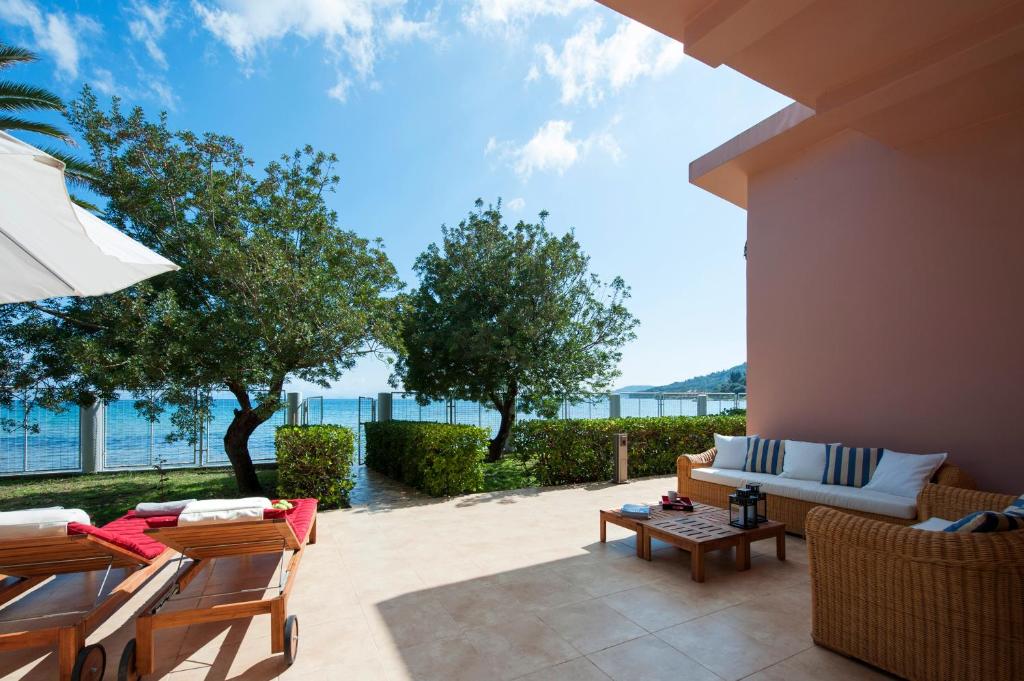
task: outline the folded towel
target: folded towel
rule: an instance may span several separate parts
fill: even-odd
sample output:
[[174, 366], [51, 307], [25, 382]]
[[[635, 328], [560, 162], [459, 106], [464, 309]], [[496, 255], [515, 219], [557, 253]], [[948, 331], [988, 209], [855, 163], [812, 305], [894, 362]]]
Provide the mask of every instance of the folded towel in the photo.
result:
[[89, 515], [80, 509], [46, 508], [6, 512], [0, 512], [0, 540], [9, 540], [56, 536], [66, 536], [68, 522], [90, 524]]
[[135, 513], [136, 517], [149, 517], [175, 515], [179, 515], [189, 503], [197, 502], [196, 498], [183, 500], [160, 502], [144, 502], [140, 503], [136, 506]]
[[251, 520], [262, 520], [264, 509], [272, 509], [272, 504], [268, 498], [255, 497], [238, 499], [218, 499], [190, 502], [178, 516], [178, 525], [232, 522]]

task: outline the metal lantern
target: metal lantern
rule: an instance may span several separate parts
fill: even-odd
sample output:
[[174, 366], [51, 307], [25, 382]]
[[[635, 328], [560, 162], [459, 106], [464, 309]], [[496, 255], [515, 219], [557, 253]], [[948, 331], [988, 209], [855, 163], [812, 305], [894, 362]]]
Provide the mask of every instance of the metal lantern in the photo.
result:
[[757, 507], [757, 498], [751, 496], [749, 490], [742, 488], [738, 488], [733, 494], [729, 495], [729, 524], [740, 529], [752, 529], [758, 526]]
[[767, 497], [766, 493], [760, 491], [761, 484], [756, 483], [748, 483], [747, 486], [748, 493], [753, 497], [756, 503], [757, 522], [767, 522], [766, 507], [766, 503]]

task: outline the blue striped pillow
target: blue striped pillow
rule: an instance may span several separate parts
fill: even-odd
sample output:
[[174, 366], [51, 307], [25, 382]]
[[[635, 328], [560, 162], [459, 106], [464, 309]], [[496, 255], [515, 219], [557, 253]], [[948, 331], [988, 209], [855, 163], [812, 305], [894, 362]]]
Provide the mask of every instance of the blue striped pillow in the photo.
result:
[[1010, 514], [991, 511], [979, 511], [970, 514], [948, 526], [944, 531], [949, 532], [974, 533], [983, 533], [1016, 530], [1024, 527], [1024, 518]]
[[1007, 514], [1024, 518], [1024, 494], [1023, 494], [1013, 501], [1003, 512]]
[[884, 451], [880, 448], [857, 448], [827, 444], [825, 467], [822, 479], [822, 484], [862, 487], [868, 483], [876, 468]]
[[764, 439], [757, 437], [749, 438], [747, 455], [743, 470], [749, 472], [766, 473], [777, 475], [782, 472], [785, 449], [785, 441]]

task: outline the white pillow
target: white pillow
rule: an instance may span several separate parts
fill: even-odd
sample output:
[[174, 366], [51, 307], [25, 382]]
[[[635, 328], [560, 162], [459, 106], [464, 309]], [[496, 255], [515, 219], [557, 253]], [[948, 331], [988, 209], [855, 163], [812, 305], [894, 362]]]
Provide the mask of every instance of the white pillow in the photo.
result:
[[714, 438], [717, 451], [713, 464], [717, 468], [743, 470], [746, 461], [748, 446], [748, 439], [758, 435], [742, 436], [726, 436], [715, 434]]
[[58, 507], [6, 512], [0, 512], [0, 540], [12, 540], [67, 535], [67, 526], [69, 522], [76, 522], [84, 524], [90, 524], [89, 515], [80, 509], [63, 509]]
[[899, 453], [885, 449], [875, 470], [864, 489], [886, 493], [907, 498], [916, 498], [927, 482], [946, 459], [948, 453], [922, 454]]
[[824, 473], [826, 458], [826, 444], [787, 440], [785, 440], [785, 456], [783, 460], [783, 470], [778, 477], [821, 482]]

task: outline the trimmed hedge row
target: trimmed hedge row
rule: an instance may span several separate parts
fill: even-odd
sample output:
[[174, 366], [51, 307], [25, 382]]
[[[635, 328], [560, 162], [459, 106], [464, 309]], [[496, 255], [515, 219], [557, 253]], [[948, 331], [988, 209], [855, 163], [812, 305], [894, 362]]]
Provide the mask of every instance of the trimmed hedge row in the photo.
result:
[[714, 446], [713, 434], [737, 435], [746, 433], [746, 417], [741, 415], [729, 416], [716, 415], [691, 417], [631, 417], [616, 419], [548, 420], [521, 421], [516, 424], [511, 437], [511, 450], [531, 471], [541, 485], [547, 486], [611, 480], [614, 470], [612, 451], [614, 433], [627, 433], [629, 440], [629, 477], [671, 474], [676, 471], [676, 460], [682, 453], [700, 453]]
[[366, 465], [390, 477], [404, 482], [433, 496], [446, 496], [477, 491], [483, 484], [482, 465], [490, 435], [484, 429], [472, 426], [410, 421], [386, 421], [366, 423]]
[[318, 498], [320, 508], [332, 508], [348, 504], [348, 495], [355, 485], [351, 472], [355, 440], [353, 432], [347, 428], [335, 425], [310, 425], [306, 426], [283, 426], [276, 428], [275, 443], [278, 465], [278, 495], [282, 498]]

